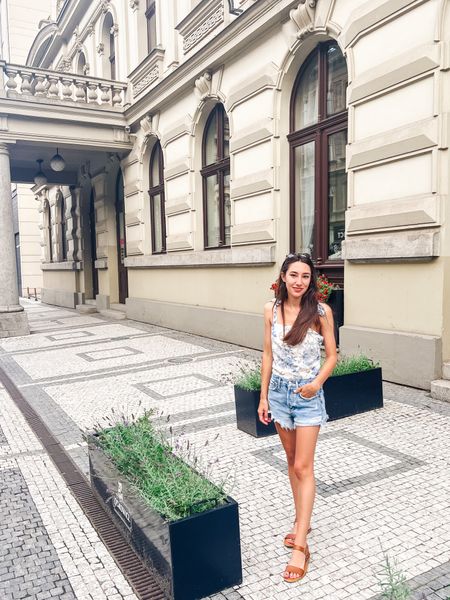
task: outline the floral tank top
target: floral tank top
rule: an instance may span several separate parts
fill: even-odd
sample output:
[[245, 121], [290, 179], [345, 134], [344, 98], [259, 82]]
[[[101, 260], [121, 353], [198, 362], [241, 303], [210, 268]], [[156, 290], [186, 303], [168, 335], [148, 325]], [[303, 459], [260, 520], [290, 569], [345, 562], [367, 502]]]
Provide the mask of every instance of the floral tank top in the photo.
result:
[[[310, 327], [305, 337], [302, 342], [294, 346], [289, 345], [283, 341], [284, 335], [290, 330], [291, 326], [286, 325], [283, 333], [283, 324], [277, 322], [277, 317], [279, 302], [274, 303], [272, 330], [272, 352], [273, 358], [272, 369], [272, 373], [288, 380], [310, 379], [315, 378], [320, 369], [321, 345], [323, 340], [323, 336]], [[322, 306], [318, 303], [318, 315], [324, 316], [325, 312]]]

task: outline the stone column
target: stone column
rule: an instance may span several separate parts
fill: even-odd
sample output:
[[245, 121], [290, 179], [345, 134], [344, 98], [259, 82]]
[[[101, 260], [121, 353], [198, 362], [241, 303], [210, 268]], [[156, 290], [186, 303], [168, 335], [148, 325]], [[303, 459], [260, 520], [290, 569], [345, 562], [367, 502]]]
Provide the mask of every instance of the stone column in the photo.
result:
[[7, 145], [0, 143], [0, 262], [1, 266], [0, 273], [0, 338], [29, 334], [29, 329], [27, 316], [19, 302], [16, 268], [16, 263], [13, 222], [9, 151]]

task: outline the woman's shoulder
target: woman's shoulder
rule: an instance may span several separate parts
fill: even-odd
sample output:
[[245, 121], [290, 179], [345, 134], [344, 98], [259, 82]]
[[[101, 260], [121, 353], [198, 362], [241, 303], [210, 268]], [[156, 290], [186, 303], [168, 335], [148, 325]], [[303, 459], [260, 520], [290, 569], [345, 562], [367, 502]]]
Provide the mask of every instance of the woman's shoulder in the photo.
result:
[[329, 315], [331, 314], [331, 310], [330, 306], [325, 303], [319, 302], [318, 303], [318, 313], [320, 317], [324, 317]]
[[273, 299], [265, 303], [264, 308], [264, 313], [272, 313], [276, 302], [276, 299]]

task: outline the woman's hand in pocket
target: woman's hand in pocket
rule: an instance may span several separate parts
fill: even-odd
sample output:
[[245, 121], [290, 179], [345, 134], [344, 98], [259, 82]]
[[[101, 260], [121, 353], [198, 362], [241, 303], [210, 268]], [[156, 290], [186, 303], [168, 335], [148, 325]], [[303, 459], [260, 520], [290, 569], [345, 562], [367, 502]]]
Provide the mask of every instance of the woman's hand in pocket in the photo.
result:
[[317, 395], [320, 389], [320, 385], [319, 385], [313, 381], [300, 387], [295, 390], [295, 393], [297, 393], [302, 397], [306, 399], [308, 399], [312, 398]]

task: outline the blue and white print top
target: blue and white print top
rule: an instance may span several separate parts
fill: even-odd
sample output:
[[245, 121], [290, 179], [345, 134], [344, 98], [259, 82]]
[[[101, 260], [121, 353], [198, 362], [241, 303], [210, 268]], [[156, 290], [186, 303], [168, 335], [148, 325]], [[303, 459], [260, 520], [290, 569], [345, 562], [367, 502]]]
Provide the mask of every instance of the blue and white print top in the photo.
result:
[[[272, 367], [272, 373], [288, 380], [313, 379], [316, 377], [320, 369], [321, 345], [323, 340], [323, 336], [311, 328], [309, 328], [302, 342], [294, 346], [289, 345], [283, 341], [283, 337], [291, 328], [290, 324], [285, 326], [285, 330], [283, 335], [283, 325], [277, 322], [277, 309], [281, 302], [274, 302], [272, 330], [272, 354], [273, 358]], [[323, 317], [325, 313], [324, 308], [318, 303], [318, 314]]]

